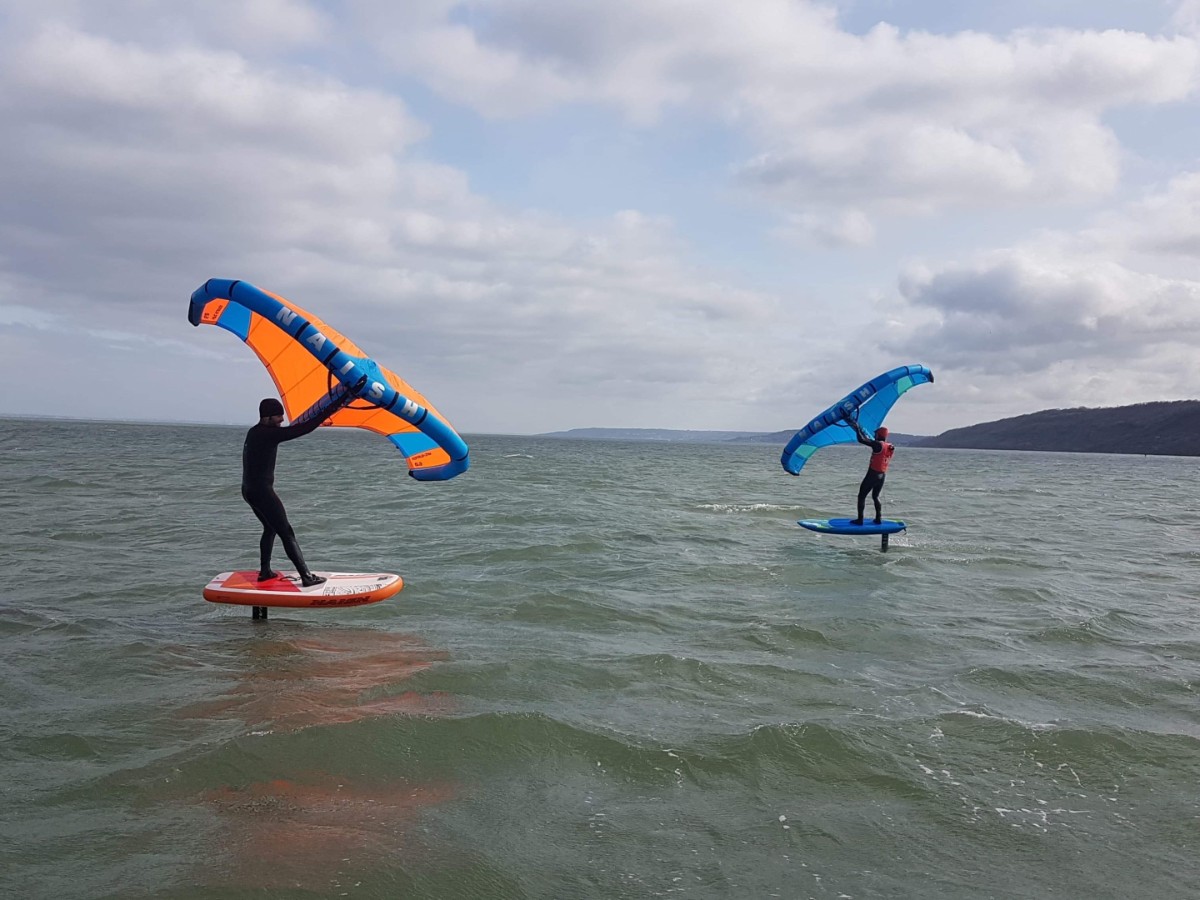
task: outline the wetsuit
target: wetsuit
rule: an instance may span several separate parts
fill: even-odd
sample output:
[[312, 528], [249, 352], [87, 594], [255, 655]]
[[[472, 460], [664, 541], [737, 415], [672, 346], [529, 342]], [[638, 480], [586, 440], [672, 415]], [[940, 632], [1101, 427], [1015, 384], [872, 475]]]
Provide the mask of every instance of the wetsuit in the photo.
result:
[[857, 517], [854, 524], [862, 524], [866, 497], [871, 494], [876, 513], [875, 520], [877, 525], [882, 520], [882, 507], [879, 497], [884, 484], [887, 469], [895, 450], [894, 445], [885, 441], [868, 438], [861, 430], [857, 429], [859, 442], [872, 448], [872, 454], [868, 470], [860, 485], [857, 500]]
[[255, 425], [247, 433], [243, 448], [242, 497], [250, 506], [264, 528], [260, 543], [260, 577], [270, 577], [270, 564], [274, 540], [277, 534], [281, 539], [286, 553], [302, 578], [311, 577], [282, 504], [273, 487], [278, 444], [309, 434], [319, 427], [322, 420], [318, 417], [301, 425], [283, 426]]

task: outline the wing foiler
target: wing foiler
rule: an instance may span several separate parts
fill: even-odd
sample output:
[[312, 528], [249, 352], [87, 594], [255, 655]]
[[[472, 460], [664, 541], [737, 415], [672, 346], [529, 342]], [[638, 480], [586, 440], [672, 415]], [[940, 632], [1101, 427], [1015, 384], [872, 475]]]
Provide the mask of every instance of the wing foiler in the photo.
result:
[[[468, 446], [441, 415], [405, 381], [370, 358], [350, 340], [292, 302], [240, 280], [210, 279], [192, 294], [187, 317], [192, 325], [214, 324], [242, 338], [264, 364], [276, 386], [289, 419], [294, 423], [328, 417], [331, 426], [362, 428], [387, 437], [407, 461], [410, 476], [422, 481], [448, 480], [469, 469]], [[350, 394], [350, 402], [329, 415], [328, 411]]]
[[899, 397], [916, 385], [934, 382], [934, 376], [928, 368], [920, 365], [909, 365], [893, 369], [876, 377], [823, 411], [792, 437], [781, 455], [782, 467], [791, 474], [798, 475], [809, 458], [822, 447], [837, 444], [858, 442], [855, 430], [844, 420], [848, 416], [854, 417], [867, 434], [872, 434], [881, 424]]

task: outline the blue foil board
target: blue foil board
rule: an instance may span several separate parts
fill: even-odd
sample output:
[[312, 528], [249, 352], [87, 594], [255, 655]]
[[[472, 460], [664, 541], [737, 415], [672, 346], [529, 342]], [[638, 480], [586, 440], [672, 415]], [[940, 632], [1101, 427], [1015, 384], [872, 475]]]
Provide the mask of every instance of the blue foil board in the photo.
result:
[[863, 524], [855, 526], [849, 518], [839, 518], [824, 520], [801, 520], [797, 523], [806, 529], [817, 532], [836, 534], [855, 535], [872, 535], [897, 533], [906, 529], [906, 524], [901, 521], [884, 519], [880, 524], [875, 524], [872, 518], [864, 518]]

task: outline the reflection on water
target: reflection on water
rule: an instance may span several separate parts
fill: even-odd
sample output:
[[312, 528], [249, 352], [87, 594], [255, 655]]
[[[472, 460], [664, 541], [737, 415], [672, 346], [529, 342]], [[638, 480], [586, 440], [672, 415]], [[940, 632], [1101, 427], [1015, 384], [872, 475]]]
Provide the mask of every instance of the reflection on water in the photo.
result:
[[398, 715], [439, 715], [452, 711], [452, 698], [443, 692], [425, 694], [409, 691], [395, 692], [397, 684], [449, 657], [445, 651], [432, 649], [417, 637], [362, 629], [323, 632], [320, 638], [271, 639], [253, 644], [249, 667], [239, 675], [238, 685], [223, 699], [186, 708], [182, 715], [199, 718], [235, 717], [256, 731], [292, 732], [315, 726], [345, 724], [375, 716]]
[[413, 849], [409, 836], [423, 808], [448, 800], [455, 793], [450, 786], [439, 784], [415, 785], [403, 781], [384, 785], [355, 785], [344, 778], [328, 775], [302, 781], [274, 780], [238, 788], [224, 787], [204, 793], [202, 800], [218, 815], [222, 828], [216, 842], [225, 855], [220, 883], [248, 887], [292, 887], [312, 890], [335, 886], [384, 866], [398, 866], [409, 862]]
[[[210, 863], [197, 879], [211, 888], [289, 888], [316, 890], [351, 887], [365, 872], [411, 864], [414, 846], [410, 837], [421, 810], [455, 796], [454, 786], [444, 783], [415, 783], [401, 775], [384, 781], [347, 772], [310, 772], [299, 759], [299, 774], [240, 785], [223, 785], [186, 798], [188, 805], [199, 803], [217, 816], [218, 827], [209, 842], [219, 853], [218, 870]], [[240, 656], [246, 665], [227, 697], [185, 709], [184, 716], [194, 719], [236, 718], [257, 735], [276, 734], [282, 739], [303, 729], [340, 726], [368, 718], [395, 715], [437, 716], [453, 711], [453, 700], [448, 694], [396, 690], [399, 684], [449, 656], [413, 636], [361, 629], [321, 630], [319, 637], [275, 637], [255, 642]]]

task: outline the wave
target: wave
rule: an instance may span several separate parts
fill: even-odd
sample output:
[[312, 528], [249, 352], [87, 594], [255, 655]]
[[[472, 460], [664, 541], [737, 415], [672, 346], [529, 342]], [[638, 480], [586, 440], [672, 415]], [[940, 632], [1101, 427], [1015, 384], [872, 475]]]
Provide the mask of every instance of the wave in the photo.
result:
[[1085, 646], [1121, 645], [1138, 634], [1139, 624], [1136, 618], [1130, 614], [1119, 610], [1110, 610], [1102, 614], [1088, 617], [1073, 623], [1060, 623], [1028, 634], [1027, 639], [1035, 643], [1058, 643], [1077, 644]]
[[759, 502], [757, 503], [704, 503], [696, 505], [696, 509], [725, 513], [758, 512], [773, 512], [802, 513], [807, 507], [790, 504], [780, 504]]

